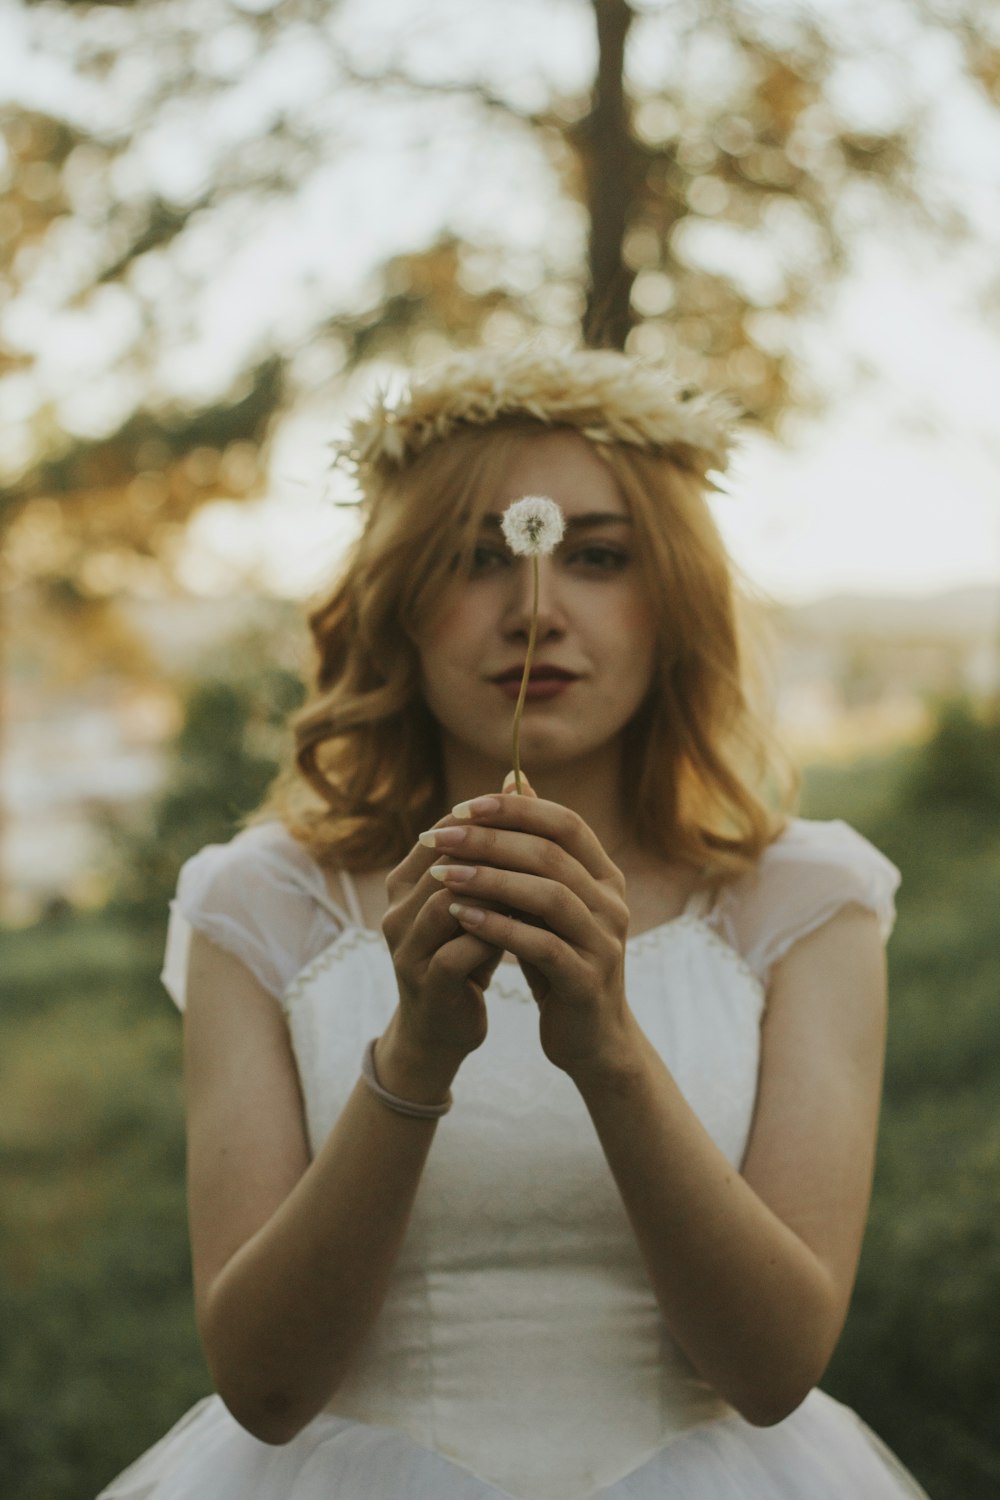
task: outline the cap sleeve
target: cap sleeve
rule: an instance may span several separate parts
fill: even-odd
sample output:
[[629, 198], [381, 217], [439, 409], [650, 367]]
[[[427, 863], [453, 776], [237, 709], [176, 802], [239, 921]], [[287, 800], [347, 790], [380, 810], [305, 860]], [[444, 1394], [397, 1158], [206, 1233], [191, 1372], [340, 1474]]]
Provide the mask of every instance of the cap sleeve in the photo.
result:
[[180, 1010], [185, 1008], [189, 945], [194, 929], [240, 960], [268, 992], [279, 999], [295, 975], [333, 940], [349, 919], [328, 896], [321, 870], [308, 853], [280, 824], [266, 823], [245, 829], [226, 845], [208, 845], [181, 867], [175, 899], [171, 901], [165, 956], [160, 980]]
[[765, 851], [755, 872], [731, 886], [725, 913], [729, 939], [766, 985], [772, 968], [796, 941], [814, 931], [847, 904], [859, 904], [876, 914], [883, 943], [888, 940], [895, 922], [895, 895], [901, 880], [899, 869], [871, 843], [842, 820], [814, 821], [793, 818], [784, 833]]

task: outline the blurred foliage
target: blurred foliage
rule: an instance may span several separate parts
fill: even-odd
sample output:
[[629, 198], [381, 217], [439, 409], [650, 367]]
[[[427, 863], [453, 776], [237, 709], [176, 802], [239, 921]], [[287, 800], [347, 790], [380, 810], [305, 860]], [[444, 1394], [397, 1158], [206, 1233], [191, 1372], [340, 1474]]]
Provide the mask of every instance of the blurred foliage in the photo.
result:
[[209, 1387], [194, 1329], [186, 1225], [179, 1031], [155, 979], [163, 934], [141, 936], [107, 917], [66, 917], [35, 931], [3, 935], [1, 1070], [5, 1107], [0, 1125], [0, 1294], [0, 1492], [10, 1500], [85, 1500], [134, 1456], [134, 1442], [153, 1439]]
[[[157, 980], [165, 932], [165, 895], [181, 858], [208, 838], [226, 838], [273, 768], [272, 711], [296, 696], [289, 682], [264, 687], [257, 669], [240, 683], [205, 682], [193, 687], [167, 787], [146, 836], [166, 840], [163, 862], [137, 860], [131, 890], [101, 914], [55, 916], [37, 930], [0, 934], [0, 1082], [6, 1105], [0, 1124], [0, 1377], [0, 1491], [7, 1500], [87, 1500], [210, 1389], [194, 1328], [184, 1207], [180, 1027]], [[1000, 1150], [1000, 1014], [995, 987], [1000, 961], [1000, 798], [971, 803], [955, 794], [995, 773], [996, 719], [965, 704], [946, 704], [928, 744], [848, 767], [811, 766], [805, 773], [803, 816], [848, 820], [903, 868], [897, 927], [890, 946], [891, 1002], [885, 1094], [872, 1210], [849, 1322], [823, 1386], [858, 1412], [916, 1474], [934, 1500], [993, 1500], [1000, 1480], [995, 1422], [1000, 1386], [994, 1346], [1000, 1311], [1000, 1249], [994, 1225]]]
[[909, 809], [932, 808], [970, 817], [973, 826], [988, 837], [995, 837], [1000, 816], [1000, 710], [985, 716], [975, 713], [966, 702], [952, 701], [941, 705], [936, 734], [904, 781], [900, 799]]
[[6, 1337], [0, 1356], [0, 1493], [8, 1500], [85, 1500], [165, 1431], [184, 1409], [211, 1390], [194, 1327], [186, 1224], [180, 1033], [159, 980], [169, 903], [180, 863], [205, 844], [230, 839], [244, 815], [259, 804], [282, 756], [286, 720], [304, 695], [300, 678], [250, 635], [233, 642], [214, 664], [219, 675], [192, 681], [164, 790], [142, 817], [110, 828], [117, 887], [103, 914], [87, 916], [61, 911], [37, 929], [2, 934], [0, 1081], [6, 1107], [0, 1131], [0, 1314]]
[[285, 754], [288, 718], [304, 699], [304, 685], [298, 674], [268, 658], [260, 643], [249, 638], [231, 648], [230, 661], [240, 660], [239, 669], [195, 681], [189, 689], [182, 727], [174, 744], [165, 788], [149, 809], [111, 824], [117, 878], [112, 909], [157, 920], [173, 893], [180, 864], [207, 844], [228, 841], [246, 815], [259, 806]]
[[[961, 192], [925, 168], [939, 100], [898, 59], [937, 45], [962, 89], [995, 106], [999, 43], [984, 0], [901, 7], [893, 0], [828, 13], [787, 0], [763, 8], [756, 0], [591, 0], [571, 18], [581, 43], [593, 42], [594, 72], [575, 83], [544, 54], [549, 7], [537, 0], [539, 27], [521, 26], [518, 39], [540, 38], [529, 66], [507, 53], [505, 8], [470, 0], [459, 16], [416, 4], [387, 31], [377, 5], [206, 0], [196, 8], [147, 0], [115, 5], [51, 0], [24, 8], [25, 45], [66, 81], [65, 106], [0, 103], [0, 401], [11, 414], [0, 431], [0, 602], [26, 590], [94, 655], [128, 657], [115, 601], [173, 585], [190, 517], [204, 502], [258, 497], [265, 489], [271, 437], [286, 416], [337, 407], [356, 371], [386, 359], [421, 364], [454, 346], [536, 340], [618, 345], [655, 359], [669, 353], [686, 380], [731, 391], [758, 425], [776, 431], [786, 411], [817, 409], [823, 397], [802, 367], [801, 328], [826, 305], [865, 240], [908, 232], [953, 247], [976, 234]], [[353, 210], [360, 168], [386, 169], [385, 142], [399, 143], [392, 171], [428, 175], [459, 140], [536, 184], [530, 212], [543, 214], [534, 246], [510, 233], [518, 214], [495, 212], [496, 171], [469, 172], [440, 221], [400, 230], [394, 245], [371, 220], [381, 259], [350, 284], [316, 257], [263, 282], [240, 310], [239, 349], [208, 379], [191, 358], [247, 246], [283, 241], [316, 200], [339, 202], [340, 214], [320, 223], [334, 265], [341, 225], [355, 245], [367, 230]], [[859, 72], [882, 100], [877, 116], [855, 112], [848, 80]]]
[[[0, 294], [13, 312], [0, 329], [0, 392], [6, 381], [24, 419], [8, 428], [0, 461], [0, 532], [41, 500], [72, 508], [62, 550], [96, 553], [81, 586], [106, 591], [127, 572], [130, 552], [167, 560], [177, 528], [203, 499], [256, 494], [271, 421], [304, 398], [330, 400], [354, 366], [382, 356], [418, 362], [448, 345], [508, 341], [539, 334], [628, 346], [655, 358], [670, 349], [687, 379], [732, 390], [757, 422], [773, 428], [784, 410], [820, 399], [801, 367], [796, 327], [822, 307], [851, 264], [857, 242], [878, 227], [960, 239], [975, 233], [960, 194], [921, 168], [937, 101], [897, 60], [935, 44], [953, 61], [955, 81], [994, 105], [1000, 45], [983, 0], [904, 7], [882, 0], [843, 14], [787, 2], [763, 7], [754, 0], [684, 0], [633, 6], [625, 0], [592, 0], [572, 23], [594, 37], [594, 76], [575, 89], [559, 83], [542, 50], [528, 67], [505, 56], [496, 6], [466, 5], [461, 25], [481, 28], [480, 47], [452, 48], [453, 16], [416, 6], [386, 34], [378, 9], [282, 0], [257, 6], [205, 0], [193, 21], [186, 7], [141, 0], [115, 7], [61, 1], [27, 8], [27, 41], [81, 85], [62, 112], [9, 104], [0, 109]], [[416, 229], [348, 293], [313, 270], [301, 317], [280, 318], [264, 294], [246, 309], [247, 339], [228, 388], [182, 396], [167, 371], [178, 350], [198, 339], [206, 296], [247, 243], [262, 241], [359, 154], [358, 141], [390, 132], [421, 172], [456, 138], [508, 143], [511, 157], [551, 183], [552, 218], [532, 251], [518, 248], [495, 212], [470, 234], [467, 213], [489, 181], [469, 181], [442, 224]], [[107, 359], [71, 390], [53, 369], [45, 329], [61, 326], [76, 337], [87, 321]], [[882, 83], [879, 115], [857, 111], [843, 81], [857, 72]], [[195, 152], [203, 170], [169, 179], [154, 168], [169, 143], [176, 159]], [[274, 59], [307, 54], [325, 88], [300, 87], [294, 61], [279, 80]]]
[[935, 1500], [987, 1497], [1000, 1489], [1000, 1453], [995, 1426], [1000, 1378], [992, 1348], [1000, 1316], [1000, 1245], [995, 1226], [995, 1205], [1000, 1176], [1000, 1013], [996, 983], [1000, 967], [1000, 715], [961, 701], [940, 704], [935, 732], [925, 745], [845, 769], [815, 766], [805, 775], [805, 800], [810, 817], [845, 817], [902, 868], [897, 927], [890, 946], [890, 1024], [879, 1150], [873, 1201], [851, 1314], [823, 1387], [856, 1408], [915, 1471]]

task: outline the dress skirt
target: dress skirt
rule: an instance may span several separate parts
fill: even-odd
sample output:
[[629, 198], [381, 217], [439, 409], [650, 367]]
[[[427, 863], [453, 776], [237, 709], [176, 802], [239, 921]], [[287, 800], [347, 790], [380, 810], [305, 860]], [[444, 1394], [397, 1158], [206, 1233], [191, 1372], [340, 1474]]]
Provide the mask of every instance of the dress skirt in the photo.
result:
[[[550, 1500], [551, 1491], [540, 1489], [515, 1496], [395, 1430], [321, 1414], [287, 1445], [271, 1447], [241, 1429], [217, 1395], [199, 1402], [158, 1442], [101, 1492], [97, 1500]], [[631, 1472], [609, 1486], [579, 1492], [578, 1500], [914, 1500], [928, 1500], [926, 1493], [879, 1437], [849, 1408], [817, 1389], [785, 1420], [768, 1428], [756, 1427], [734, 1414], [717, 1418], [678, 1436]]]

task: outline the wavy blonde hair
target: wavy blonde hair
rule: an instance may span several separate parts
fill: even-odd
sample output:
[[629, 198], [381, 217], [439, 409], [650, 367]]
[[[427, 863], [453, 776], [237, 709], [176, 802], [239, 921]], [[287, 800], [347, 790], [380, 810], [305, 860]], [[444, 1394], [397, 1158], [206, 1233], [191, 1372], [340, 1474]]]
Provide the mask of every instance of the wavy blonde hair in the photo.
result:
[[[252, 821], [278, 817], [320, 862], [357, 872], [397, 864], [448, 807], [438, 727], [422, 696], [416, 639], [441, 607], [449, 586], [469, 572], [480, 522], [518, 445], [554, 429], [528, 417], [512, 417], [454, 433], [367, 488], [365, 527], [348, 551], [329, 594], [307, 614], [317, 656], [311, 695], [292, 721], [295, 752]], [[591, 443], [612, 471], [634, 522], [638, 557], [655, 614], [658, 645], [654, 682], [623, 736], [622, 797], [636, 845], [669, 861], [691, 862], [721, 880], [746, 872], [785, 826], [798, 790], [798, 776], [770, 730], [761, 669], [763, 613], [726, 551], [707, 503], [705, 477], [674, 459], [617, 443]]]

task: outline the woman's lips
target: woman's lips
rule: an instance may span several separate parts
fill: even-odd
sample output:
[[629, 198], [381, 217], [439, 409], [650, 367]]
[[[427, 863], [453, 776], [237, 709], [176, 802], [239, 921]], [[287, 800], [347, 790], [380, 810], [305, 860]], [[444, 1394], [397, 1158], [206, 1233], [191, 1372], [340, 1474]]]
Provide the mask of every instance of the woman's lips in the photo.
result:
[[[543, 700], [555, 697], [572, 686], [579, 679], [567, 678], [542, 678], [535, 680], [529, 680], [525, 694], [525, 701]], [[512, 679], [495, 684], [511, 699], [516, 701], [519, 696], [521, 684], [519, 680]]]

